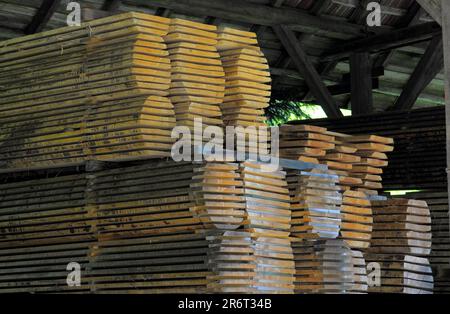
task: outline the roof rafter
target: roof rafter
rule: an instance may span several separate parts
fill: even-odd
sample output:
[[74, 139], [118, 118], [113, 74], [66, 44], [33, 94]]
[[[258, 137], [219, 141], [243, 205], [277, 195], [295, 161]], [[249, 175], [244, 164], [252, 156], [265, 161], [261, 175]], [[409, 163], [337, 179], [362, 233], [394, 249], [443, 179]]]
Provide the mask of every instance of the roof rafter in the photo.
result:
[[328, 61], [335, 60], [339, 60], [347, 58], [353, 53], [358, 52], [364, 52], [366, 51], [373, 52], [392, 49], [398, 47], [410, 45], [416, 43], [430, 40], [433, 37], [442, 33], [440, 25], [435, 22], [430, 22], [403, 28], [378, 35], [371, 36], [364, 39], [357, 40], [348, 42], [334, 49], [324, 53], [323, 59]]
[[150, 1], [146, 0], [134, 0], [135, 4], [145, 6], [169, 8], [183, 14], [211, 16], [234, 21], [238, 21], [250, 24], [255, 24], [269, 26], [284, 24], [290, 24], [293, 29], [301, 32], [319, 34], [345, 39], [363, 37], [372, 32], [380, 32], [384, 28], [371, 28], [369, 31], [367, 26], [357, 25], [325, 17], [319, 17], [313, 16], [302, 10], [282, 7], [278, 8], [261, 5], [241, 0], [154, 0]]
[[416, 0], [429, 15], [433, 17], [433, 19], [441, 25], [442, 25], [442, 17], [441, 13], [442, 11], [442, 7], [441, 0]]
[[328, 117], [341, 117], [343, 116], [332, 96], [313, 65], [306, 54], [301, 47], [294, 33], [286, 25], [278, 25], [273, 27], [273, 29], [292, 59], [298, 70], [306, 79], [306, 81], [312, 93], [317, 98], [318, 102], [323, 108]]
[[393, 110], [408, 110], [413, 107], [418, 97], [435, 77], [443, 68], [444, 64], [443, 53], [442, 36], [436, 35], [431, 41], [425, 53], [419, 62], [400, 96], [394, 105]]
[[24, 30], [25, 34], [33, 34], [42, 31], [45, 27], [53, 15], [62, 0], [44, 0], [39, 8], [37, 12], [34, 16], [30, 24]]

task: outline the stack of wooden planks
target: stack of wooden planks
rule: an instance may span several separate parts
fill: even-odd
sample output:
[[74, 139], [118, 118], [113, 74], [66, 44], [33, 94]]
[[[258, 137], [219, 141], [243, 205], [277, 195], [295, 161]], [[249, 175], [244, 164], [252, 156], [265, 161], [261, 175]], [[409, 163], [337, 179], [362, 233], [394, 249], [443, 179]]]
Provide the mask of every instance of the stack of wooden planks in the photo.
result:
[[372, 201], [373, 220], [374, 220], [370, 252], [375, 253], [409, 254], [421, 256], [428, 256], [431, 251], [431, 221], [430, 212], [427, 203], [423, 201], [403, 199], [391, 199], [386, 201]]
[[89, 283], [95, 293], [205, 293], [209, 274], [207, 260], [208, 242], [204, 234], [195, 234], [205, 228], [202, 221], [192, 210], [195, 204], [191, 196], [191, 187], [195, 165], [191, 163], [178, 163], [166, 161], [155, 161], [136, 166], [105, 170], [92, 173], [92, 185], [91, 189], [95, 199], [96, 215], [97, 242], [90, 251], [88, 269]]
[[319, 158], [323, 158], [329, 150], [335, 149], [335, 137], [327, 134], [327, 129], [325, 128], [308, 125], [282, 125], [280, 128], [280, 157], [304, 161], [319, 164]]
[[342, 197], [338, 183], [338, 176], [332, 172], [318, 169], [313, 169], [309, 171], [301, 171], [296, 173], [289, 179], [292, 204], [291, 206], [292, 216], [292, 226], [291, 230], [292, 236], [306, 239], [329, 238], [337, 238], [341, 227], [341, 218], [342, 218], [340, 206], [342, 203]]
[[350, 293], [359, 294], [366, 294], [368, 291], [368, 287], [367, 266], [366, 261], [361, 251], [353, 250], [352, 248], [352, 255], [353, 277], [353, 286], [350, 291]]
[[208, 278], [208, 291], [212, 293], [256, 293], [255, 284], [256, 266], [253, 241], [250, 233], [245, 231], [240, 230], [238, 231], [227, 231], [223, 232], [217, 231], [211, 231], [207, 238], [209, 242], [208, 263], [212, 273]]
[[93, 225], [93, 208], [89, 198], [86, 194], [87, 180], [85, 175], [71, 175], [69, 176], [2, 184], [0, 190], [0, 293], [34, 292], [48, 293], [60, 291], [70, 292], [89, 291], [89, 286], [75, 287], [69, 287], [65, 281], [69, 272], [65, 269], [70, 262], [87, 263], [89, 248], [95, 241], [95, 229]]
[[370, 246], [370, 242], [372, 233], [372, 225], [373, 221], [372, 214], [371, 203], [363, 192], [347, 190], [343, 193], [343, 197], [341, 209], [342, 219], [340, 234], [340, 237], [353, 249], [366, 249]]
[[[234, 163], [205, 162], [201, 163], [162, 161], [155, 160], [104, 170], [98, 168], [82, 174], [4, 184], [0, 188], [0, 266], [0, 292], [60, 292], [127, 293], [294, 293], [294, 263], [290, 235], [290, 200], [284, 171], [264, 172], [261, 164], [256, 162]], [[81, 265], [81, 287], [70, 287], [65, 283], [69, 272], [66, 268], [72, 261]]]
[[173, 141], [170, 137], [170, 130], [175, 124], [173, 107], [167, 97], [170, 84], [170, 61], [163, 37], [169, 30], [169, 19], [137, 13], [128, 13], [93, 21], [79, 27], [68, 27], [10, 40], [2, 43], [0, 50], [0, 64], [2, 68], [0, 79], [2, 98], [0, 102], [1, 137], [0, 162], [3, 168], [35, 168], [79, 163], [86, 159], [127, 159], [142, 156], [168, 156]]
[[146, 233], [127, 234], [122, 237], [120, 233], [112, 238], [103, 240], [101, 236], [98, 242], [92, 247], [89, 253], [89, 261], [87, 265], [87, 272], [83, 273], [86, 278], [84, 279], [94, 293], [189, 293], [205, 293], [207, 289], [208, 277], [211, 273], [209, 269], [206, 256], [209, 249], [209, 241], [206, 240], [205, 235], [186, 231], [169, 234], [152, 232]]
[[446, 157], [446, 142], [445, 109], [442, 105], [433, 107], [404, 111], [373, 113], [369, 115], [344, 117], [337, 119], [321, 119], [296, 121], [295, 124], [312, 124], [327, 128], [333, 131], [354, 135], [360, 135], [373, 134], [394, 139], [395, 145], [393, 152], [389, 153], [389, 164], [383, 171], [383, 185], [386, 190], [410, 190], [428, 190], [435, 189], [439, 191], [447, 190]]
[[358, 186], [358, 190], [363, 191], [367, 194], [378, 195], [378, 190], [382, 189], [382, 180], [381, 175], [383, 172], [382, 168], [388, 165], [387, 157], [386, 153], [394, 150], [392, 138], [370, 135], [366, 136], [362, 135], [360, 136], [353, 136], [348, 138], [348, 142], [353, 143], [357, 149], [356, 154], [361, 157], [360, 161], [355, 163], [351, 170], [352, 176], [362, 179], [362, 185]]
[[265, 172], [261, 163], [248, 161], [241, 163], [240, 170], [244, 188], [246, 211], [246, 221], [244, 221], [244, 228], [253, 238], [253, 251], [256, 266], [254, 280], [254, 285], [256, 293], [293, 293], [294, 287], [294, 264], [290, 238], [289, 238], [291, 226], [290, 196], [284, 171]]
[[220, 104], [224, 102], [225, 80], [225, 75], [220, 58], [216, 48], [218, 36], [216, 26], [175, 18], [170, 20], [169, 34], [163, 38], [168, 45], [171, 63], [171, 79], [170, 98], [175, 107], [177, 125], [187, 126], [193, 129], [194, 125], [194, 119], [200, 119], [205, 126], [211, 125], [222, 126]]
[[292, 243], [294, 254], [296, 274], [295, 279], [295, 293], [348, 293], [356, 289], [355, 283], [352, 251], [342, 240], [334, 239], [308, 240], [295, 239]]
[[429, 207], [431, 214], [432, 247], [429, 259], [433, 268], [434, 280], [434, 293], [446, 293], [450, 292], [450, 274], [449, 270], [450, 258], [449, 215], [448, 195], [447, 191], [423, 191], [421, 192], [409, 193], [402, 197], [425, 200]]
[[197, 216], [201, 219], [202, 223], [210, 229], [229, 230], [235, 230], [241, 226], [246, 216], [244, 197], [244, 192], [239, 172], [239, 165], [230, 163], [219, 163], [209, 162], [197, 165], [194, 169], [194, 175], [190, 184], [192, 197], [195, 202], [193, 209]]
[[369, 293], [394, 293], [417, 294], [431, 294], [433, 291], [433, 277], [431, 268], [427, 258], [401, 254], [373, 254], [369, 253], [364, 255], [367, 263], [379, 263], [381, 271], [380, 285], [369, 285]]
[[284, 125], [280, 127], [280, 156], [284, 158], [296, 159], [308, 162], [325, 164], [340, 177], [339, 183], [343, 190], [356, 189], [372, 195], [378, 194], [378, 190], [382, 189], [381, 178], [382, 168], [388, 165], [386, 152], [390, 152], [394, 149], [392, 145], [394, 139], [372, 135], [366, 136], [353, 136], [341, 133], [331, 132], [325, 128], [317, 126], [299, 124], [297, 125]]
[[257, 37], [255, 33], [234, 29], [227, 27], [220, 27], [219, 32], [217, 48], [220, 54], [225, 73], [226, 85], [224, 101], [221, 106], [225, 126], [265, 126], [266, 119], [264, 115], [264, 110], [269, 104], [271, 92], [269, 67], [263, 53], [258, 46]]
[[370, 286], [369, 291], [379, 293], [433, 293], [433, 278], [431, 268], [427, 257], [431, 250], [431, 223], [430, 212], [425, 201], [402, 199], [391, 199], [384, 201], [372, 201], [372, 207], [374, 219], [371, 247], [367, 250], [366, 261], [381, 263], [381, 286]]
[[95, 196], [97, 211], [97, 230], [102, 239], [117, 236], [123, 237], [127, 235], [175, 233], [184, 230], [193, 231], [203, 229], [203, 224], [200, 218], [192, 213], [192, 209], [195, 205], [191, 196], [191, 186], [195, 165], [189, 162], [178, 163], [171, 161], [155, 161], [136, 166], [100, 171], [94, 173], [92, 190]]
[[327, 131], [326, 135], [332, 136], [333, 140], [329, 140], [335, 145], [333, 149], [327, 150], [325, 156], [319, 158], [319, 162], [326, 165], [337, 174], [339, 175], [339, 184], [343, 191], [354, 189], [358, 186], [362, 185], [362, 179], [352, 175], [353, 166], [362, 161], [361, 157], [356, 154], [358, 150], [354, 144], [348, 142], [349, 136], [345, 134]]

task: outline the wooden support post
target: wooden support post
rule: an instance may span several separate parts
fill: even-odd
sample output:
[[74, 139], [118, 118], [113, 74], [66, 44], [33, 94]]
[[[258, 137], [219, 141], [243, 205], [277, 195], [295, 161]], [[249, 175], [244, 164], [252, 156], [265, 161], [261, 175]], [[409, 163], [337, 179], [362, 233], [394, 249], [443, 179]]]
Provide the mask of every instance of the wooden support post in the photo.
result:
[[61, 0], [44, 0], [39, 8], [37, 12], [34, 16], [30, 24], [25, 28], [25, 34], [33, 34], [39, 32], [43, 30], [61, 2]]
[[352, 54], [350, 58], [351, 84], [351, 103], [352, 115], [359, 115], [373, 112], [372, 77], [372, 65], [369, 52], [364, 52], [362, 53], [358, 53]]
[[411, 110], [419, 96], [423, 91], [442, 69], [443, 67], [443, 53], [442, 36], [436, 36], [431, 41], [425, 53], [412, 74], [400, 97], [397, 100], [392, 110]]
[[336, 103], [314, 66], [310, 61], [307, 55], [303, 50], [294, 33], [285, 25], [278, 25], [273, 27], [274, 30], [284, 47], [292, 59], [298, 70], [302, 74], [312, 93], [323, 108], [328, 117], [333, 118], [337, 118], [343, 116]]
[[[446, 111], [446, 137], [447, 159], [447, 185], [449, 200], [450, 205], [450, 1], [442, 1], [442, 19], [443, 41], [444, 64], [445, 74], [445, 89]], [[449, 217], [450, 215], [450, 207], [449, 209]]]

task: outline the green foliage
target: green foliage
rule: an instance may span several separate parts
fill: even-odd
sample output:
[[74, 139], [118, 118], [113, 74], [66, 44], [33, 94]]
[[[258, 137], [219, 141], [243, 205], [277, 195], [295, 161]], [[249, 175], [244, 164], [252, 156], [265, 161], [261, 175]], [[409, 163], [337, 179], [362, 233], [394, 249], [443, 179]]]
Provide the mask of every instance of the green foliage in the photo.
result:
[[286, 123], [293, 120], [302, 120], [312, 118], [304, 111], [305, 107], [314, 106], [314, 105], [298, 102], [286, 100], [271, 100], [270, 106], [265, 109], [265, 113], [267, 118], [267, 124], [271, 126], [278, 126]]

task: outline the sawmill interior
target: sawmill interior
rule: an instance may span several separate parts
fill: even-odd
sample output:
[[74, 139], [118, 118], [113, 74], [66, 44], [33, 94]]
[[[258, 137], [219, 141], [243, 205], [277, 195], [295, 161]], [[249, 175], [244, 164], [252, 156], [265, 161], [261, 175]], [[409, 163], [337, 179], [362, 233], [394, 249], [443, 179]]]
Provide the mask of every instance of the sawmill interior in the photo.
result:
[[[450, 32], [450, 1], [437, 0], [0, 0], [0, 293], [95, 293], [323, 294], [450, 294], [449, 166], [450, 160], [450, 96]], [[277, 132], [257, 144], [270, 154], [277, 150], [277, 169], [265, 172], [267, 161], [253, 159], [254, 146], [238, 143], [232, 149], [243, 149], [248, 159], [177, 161], [173, 156], [173, 130], [181, 126], [196, 134], [198, 118], [205, 127], [252, 127]], [[311, 106], [322, 112], [321, 118], [300, 112]], [[79, 265], [81, 276], [68, 279], [69, 270]], [[380, 267], [375, 280], [369, 264]], [[215, 145], [225, 148], [224, 141], [216, 140]]]

